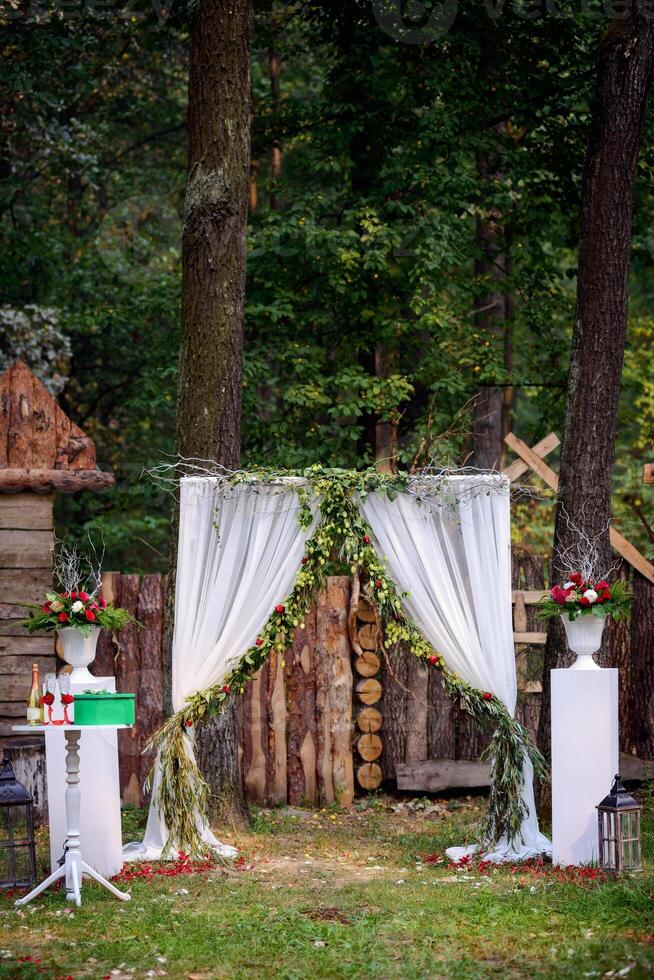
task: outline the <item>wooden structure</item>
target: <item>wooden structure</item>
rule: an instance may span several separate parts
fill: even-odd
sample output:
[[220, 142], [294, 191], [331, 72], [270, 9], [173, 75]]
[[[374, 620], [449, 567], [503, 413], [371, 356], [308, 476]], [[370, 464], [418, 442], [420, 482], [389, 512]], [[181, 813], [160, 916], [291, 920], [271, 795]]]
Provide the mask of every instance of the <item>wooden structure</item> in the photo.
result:
[[53, 504], [55, 491], [101, 490], [114, 484], [113, 474], [97, 470], [94, 444], [81, 429], [71, 422], [42, 383], [34, 376], [23, 362], [19, 361], [0, 376], [0, 740], [10, 735], [11, 725], [24, 717], [32, 661], [38, 663], [42, 671], [55, 668], [54, 640], [47, 636], [29, 636], [24, 629], [10, 622], [26, 615], [25, 603], [37, 603], [52, 584], [51, 551], [53, 540]]

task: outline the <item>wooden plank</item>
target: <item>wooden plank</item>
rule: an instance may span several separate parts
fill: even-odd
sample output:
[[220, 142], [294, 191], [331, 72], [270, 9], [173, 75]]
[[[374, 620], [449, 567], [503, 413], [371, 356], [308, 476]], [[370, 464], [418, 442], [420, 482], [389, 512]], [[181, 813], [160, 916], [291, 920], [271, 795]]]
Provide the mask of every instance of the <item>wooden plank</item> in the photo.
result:
[[267, 716], [265, 697], [262, 682], [262, 669], [260, 669], [246, 686], [243, 698], [243, 776], [246, 799], [260, 803], [266, 800], [266, 762], [264, 736], [267, 731]]
[[[558, 490], [559, 481], [558, 476], [548, 465], [541, 460], [527, 444], [512, 433], [508, 433], [504, 440], [515, 453], [521, 457], [547, 485], [553, 489]], [[611, 546], [647, 579], [654, 584], [654, 566], [622, 535], [612, 526], [609, 533]]]
[[31, 663], [39, 663], [40, 681], [43, 681], [45, 673], [55, 669], [55, 661], [53, 649], [35, 654], [28, 657], [18, 654], [0, 656], [0, 699], [12, 700], [12, 698], [6, 698], [5, 683], [5, 674], [20, 678], [24, 689], [23, 692], [26, 699], [29, 691], [31, 675], [30, 670]]
[[287, 801], [287, 762], [286, 739], [287, 713], [283, 658], [273, 651], [269, 657], [268, 670], [268, 687], [267, 691], [268, 719], [267, 788], [268, 804], [273, 805]]
[[135, 689], [138, 699], [139, 793], [143, 802], [142, 787], [154, 762], [155, 754], [153, 750], [144, 752], [146, 743], [163, 722], [163, 648], [164, 595], [161, 574], [148, 574], [141, 579], [138, 601], [137, 617], [142, 626], [138, 633], [140, 669]]
[[527, 629], [527, 622], [526, 607], [524, 597], [521, 593], [517, 593], [514, 605], [514, 630], [517, 632], [525, 632]]
[[[552, 432], [539, 442], [532, 447], [532, 452], [542, 460], [560, 445], [560, 440], [556, 434]], [[524, 460], [518, 459], [503, 470], [503, 474], [512, 482], [527, 473], [530, 467]]]
[[44, 568], [51, 569], [52, 564], [51, 549], [53, 542], [53, 532], [49, 530], [22, 530], [1, 529], [0, 534], [0, 568]]
[[649, 464], [645, 464], [643, 468], [643, 483], [648, 484], [654, 484], [654, 462]]
[[514, 632], [513, 637], [515, 644], [521, 643], [531, 645], [540, 645], [545, 644], [547, 637], [547, 632]]
[[521, 600], [526, 605], [538, 605], [546, 590], [540, 589], [542, 590], [513, 590], [512, 595], [512, 603], [515, 604]]
[[29, 657], [54, 655], [54, 636], [45, 634], [29, 636], [7, 636], [0, 632], [0, 659], [6, 656], [14, 656]]
[[18, 569], [12, 570], [0, 569], [0, 600], [4, 604], [40, 603], [44, 600], [45, 592], [52, 587], [52, 576], [50, 571], [45, 569]]
[[412, 763], [398, 764], [397, 769], [397, 788], [403, 791], [439, 792], [449, 789], [478, 788], [490, 785], [491, 764], [473, 761], [442, 759], [431, 759]]
[[84, 470], [42, 469], [19, 467], [0, 469], [0, 491], [10, 491], [31, 489], [48, 491], [57, 490], [64, 492], [76, 492], [86, 490], [97, 492], [107, 489], [115, 484], [114, 474], [96, 469]]
[[12, 529], [51, 530], [53, 526], [53, 495], [38, 495], [28, 491], [14, 494], [0, 495], [0, 528]]
[[306, 615], [304, 628], [298, 627], [295, 631], [292, 648], [286, 652], [285, 680], [286, 684], [288, 719], [287, 736], [287, 768], [288, 802], [293, 806], [316, 802], [317, 794], [316, 767], [316, 680], [313, 660], [316, 654], [316, 617], [314, 608]]

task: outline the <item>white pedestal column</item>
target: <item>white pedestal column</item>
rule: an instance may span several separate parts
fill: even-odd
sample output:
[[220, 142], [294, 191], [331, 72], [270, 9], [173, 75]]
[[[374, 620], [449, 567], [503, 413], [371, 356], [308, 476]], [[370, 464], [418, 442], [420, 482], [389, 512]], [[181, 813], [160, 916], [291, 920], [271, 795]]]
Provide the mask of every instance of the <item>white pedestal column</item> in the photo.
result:
[[[81, 731], [79, 750], [80, 768], [84, 789], [81, 804], [79, 828], [85, 860], [104, 877], [110, 877], [119, 872], [123, 865], [117, 735], [116, 730]], [[55, 870], [62, 855], [66, 832], [65, 790], [66, 786], [66, 749], [63, 731], [53, 727], [45, 733], [50, 839], [51, 868]], [[72, 695], [89, 689], [115, 691], [115, 677], [95, 677], [92, 683], [71, 684]], [[74, 706], [69, 713], [74, 719]]]
[[618, 669], [586, 670], [555, 669], [551, 671], [552, 806], [552, 829], [553, 861], [555, 865], [584, 865], [598, 860], [597, 805], [609, 791], [614, 776], [619, 770], [618, 707]]

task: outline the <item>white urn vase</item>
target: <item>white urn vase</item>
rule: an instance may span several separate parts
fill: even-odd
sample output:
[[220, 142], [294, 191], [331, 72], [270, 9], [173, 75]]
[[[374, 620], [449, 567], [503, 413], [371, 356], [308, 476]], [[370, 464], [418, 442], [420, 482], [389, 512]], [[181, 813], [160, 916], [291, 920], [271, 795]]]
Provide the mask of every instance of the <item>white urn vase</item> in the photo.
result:
[[71, 673], [71, 683], [88, 683], [94, 680], [93, 675], [88, 671], [88, 666], [95, 659], [97, 643], [101, 628], [96, 626], [90, 626], [90, 636], [85, 636], [77, 629], [73, 627], [61, 628], [57, 630], [61, 645], [60, 655], [73, 669]]
[[574, 621], [570, 620], [569, 614], [563, 614], [561, 618], [565, 628], [568, 645], [572, 652], [578, 656], [569, 669], [574, 670], [600, 670], [599, 665], [594, 660], [592, 655], [600, 649], [606, 618], [605, 616], [600, 617], [593, 615], [578, 616]]

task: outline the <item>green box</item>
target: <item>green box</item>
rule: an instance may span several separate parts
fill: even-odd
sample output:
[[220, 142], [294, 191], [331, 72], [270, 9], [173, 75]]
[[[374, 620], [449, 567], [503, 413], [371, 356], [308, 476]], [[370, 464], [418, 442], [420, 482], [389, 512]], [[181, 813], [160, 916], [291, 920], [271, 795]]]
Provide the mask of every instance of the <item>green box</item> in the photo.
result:
[[87, 725], [133, 725], [135, 721], [135, 695], [131, 693], [81, 693], [74, 696], [74, 724], [82, 726]]

